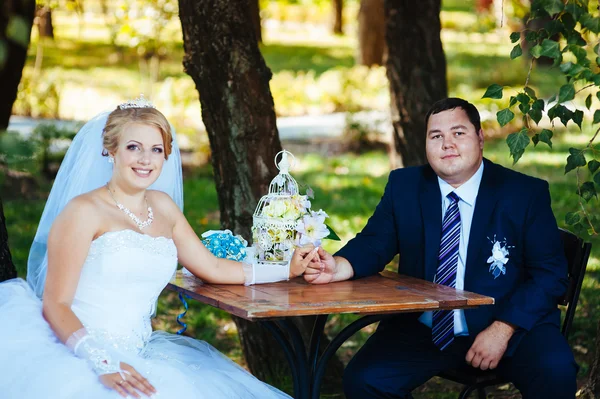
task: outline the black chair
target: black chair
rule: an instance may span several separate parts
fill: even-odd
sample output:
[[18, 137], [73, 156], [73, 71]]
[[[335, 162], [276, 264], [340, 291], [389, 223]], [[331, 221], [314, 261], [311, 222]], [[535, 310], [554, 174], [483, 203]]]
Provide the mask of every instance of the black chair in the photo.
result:
[[[574, 316], [587, 264], [591, 249], [591, 243], [584, 241], [572, 233], [560, 228], [560, 232], [564, 247], [565, 253], [568, 262], [569, 276], [569, 283], [567, 291], [558, 303], [566, 307], [565, 317], [562, 324], [562, 333], [567, 339]], [[509, 382], [502, 378], [493, 370], [482, 370], [474, 368], [465, 364], [463, 367], [441, 373], [438, 376], [461, 384], [466, 386], [459, 395], [458, 399], [467, 399], [472, 392], [477, 391], [479, 399], [486, 399], [485, 387], [505, 384]]]

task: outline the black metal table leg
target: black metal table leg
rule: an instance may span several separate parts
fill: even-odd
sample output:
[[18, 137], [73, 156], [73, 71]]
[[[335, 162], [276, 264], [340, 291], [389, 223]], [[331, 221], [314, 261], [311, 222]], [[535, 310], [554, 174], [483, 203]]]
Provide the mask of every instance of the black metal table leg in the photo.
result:
[[326, 366], [331, 357], [335, 354], [338, 348], [349, 338], [355, 333], [361, 329], [380, 320], [391, 317], [391, 315], [368, 315], [357, 320], [347, 326], [332, 340], [316, 363], [316, 367], [312, 370], [311, 399], [319, 399], [321, 386], [325, 371]]
[[283, 350], [291, 370], [294, 390], [294, 397], [297, 399], [308, 399], [307, 387], [309, 383], [309, 378], [307, 372], [306, 366], [300, 367], [297, 355], [292, 345], [279, 326], [274, 321], [260, 321], [260, 323], [268, 329], [279, 343]]
[[324, 315], [318, 315], [313, 326], [310, 341], [310, 346], [308, 354], [309, 360], [309, 365], [311, 376], [311, 380], [317, 365], [319, 350], [326, 322], [329, 316], [328, 313]]
[[290, 319], [281, 319], [274, 322], [284, 331], [288, 333], [289, 339], [294, 350], [295, 358], [298, 370], [298, 389], [294, 388], [296, 398], [308, 399], [309, 398], [312, 375], [311, 371], [309, 370], [306, 347], [303, 340], [300, 332], [297, 326]]

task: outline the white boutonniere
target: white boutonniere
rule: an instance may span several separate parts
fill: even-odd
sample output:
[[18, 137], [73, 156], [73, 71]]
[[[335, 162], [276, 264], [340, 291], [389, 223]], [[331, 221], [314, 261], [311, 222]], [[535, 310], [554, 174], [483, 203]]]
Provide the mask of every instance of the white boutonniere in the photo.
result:
[[506, 274], [506, 268], [505, 266], [509, 259], [508, 258], [509, 253], [508, 248], [514, 248], [514, 246], [508, 246], [505, 239], [502, 241], [497, 241], [495, 234], [493, 240], [489, 239], [493, 244], [492, 251], [492, 255], [488, 258], [487, 263], [490, 263], [489, 271], [491, 272], [495, 279], [502, 274]]

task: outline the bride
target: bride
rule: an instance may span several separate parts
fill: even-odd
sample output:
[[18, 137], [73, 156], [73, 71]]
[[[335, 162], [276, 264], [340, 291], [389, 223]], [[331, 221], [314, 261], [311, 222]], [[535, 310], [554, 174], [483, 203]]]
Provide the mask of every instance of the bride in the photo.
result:
[[166, 118], [142, 98], [122, 105], [109, 114], [101, 114], [86, 124], [76, 136], [64, 159], [45, 207], [29, 257], [27, 282], [17, 278], [0, 284], [0, 390], [2, 398], [80, 398], [107, 399], [119, 397], [196, 398], [280, 398], [288, 396], [258, 380], [205, 342], [162, 332], [152, 332], [150, 322], [158, 296], [174, 273], [178, 262], [207, 283], [246, 284], [277, 281], [300, 275], [315, 254], [312, 248], [297, 248], [289, 267], [271, 268], [214, 257], [203, 245], [182, 213], [182, 182], [180, 154]]

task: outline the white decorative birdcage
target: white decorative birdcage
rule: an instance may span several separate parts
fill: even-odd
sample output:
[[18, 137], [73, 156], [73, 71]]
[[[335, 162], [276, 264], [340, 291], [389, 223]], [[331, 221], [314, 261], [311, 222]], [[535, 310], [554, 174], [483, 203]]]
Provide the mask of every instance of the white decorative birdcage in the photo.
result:
[[[306, 195], [300, 195], [296, 180], [288, 173], [295, 159], [289, 151], [282, 150], [275, 157], [275, 162], [279, 171], [278, 175], [271, 181], [268, 194], [261, 198], [254, 213], [252, 232], [256, 258], [259, 262], [279, 264], [287, 264], [292, 255], [297, 243], [297, 229], [298, 222], [311, 206]], [[281, 161], [276, 162], [281, 155]]]

